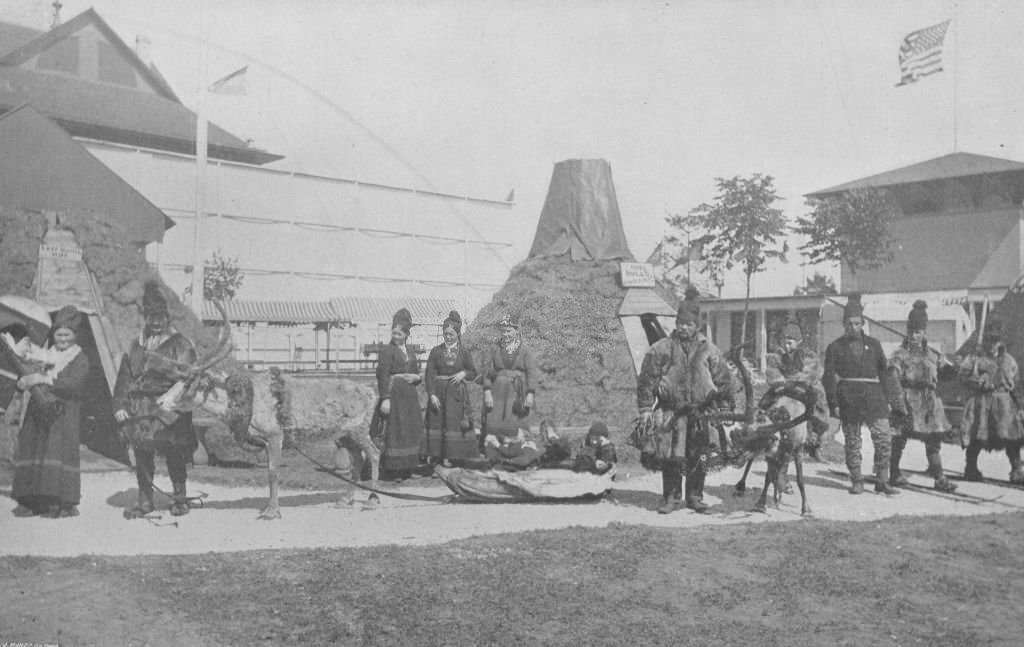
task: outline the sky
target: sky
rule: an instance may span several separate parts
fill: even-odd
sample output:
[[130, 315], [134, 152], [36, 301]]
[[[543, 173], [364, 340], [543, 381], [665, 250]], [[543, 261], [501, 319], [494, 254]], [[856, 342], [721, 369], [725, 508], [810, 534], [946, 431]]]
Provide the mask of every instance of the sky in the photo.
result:
[[[947, 0], [610, 1], [411, 1], [373, 2], [218, 0], [203, 6], [200, 0], [63, 0], [65, 20], [92, 6], [130, 45], [140, 33], [150, 40], [153, 60], [187, 106], [195, 107], [198, 87], [249, 64], [247, 97], [211, 99], [211, 119], [254, 145], [287, 156], [284, 167], [500, 200], [515, 188], [516, 245], [525, 259], [556, 161], [598, 156], [610, 162], [628, 242], [635, 256], [644, 259], [666, 232], [665, 215], [685, 212], [715, 197], [715, 178], [761, 173], [773, 176], [788, 218], [804, 215], [804, 193], [959, 150], [1024, 161], [1024, 134], [1019, 107], [1024, 104], [1018, 70], [1024, 69], [1024, 2], [986, 0], [958, 3]], [[898, 45], [908, 33], [950, 19], [942, 73], [899, 88]], [[792, 261], [755, 277], [754, 294], [787, 294], [816, 270], [835, 275], [834, 267], [803, 267], [792, 254]], [[5, 10], [34, 18], [48, 2], [4, 0]], [[733, 273], [722, 296], [742, 296], [743, 282]]]

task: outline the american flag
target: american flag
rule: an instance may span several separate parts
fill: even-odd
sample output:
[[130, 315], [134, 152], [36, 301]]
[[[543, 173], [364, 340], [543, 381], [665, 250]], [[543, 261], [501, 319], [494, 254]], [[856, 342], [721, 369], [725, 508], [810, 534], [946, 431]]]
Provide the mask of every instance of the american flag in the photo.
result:
[[942, 55], [944, 39], [951, 20], [909, 33], [903, 40], [899, 52], [899, 62], [901, 74], [901, 79], [897, 86], [905, 85], [916, 81], [923, 77], [942, 71]]

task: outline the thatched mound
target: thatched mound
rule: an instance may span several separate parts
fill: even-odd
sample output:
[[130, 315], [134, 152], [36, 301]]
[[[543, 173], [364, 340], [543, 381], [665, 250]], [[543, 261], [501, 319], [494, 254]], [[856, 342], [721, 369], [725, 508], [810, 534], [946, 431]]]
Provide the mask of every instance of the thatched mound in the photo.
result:
[[490, 303], [480, 311], [464, 335], [464, 342], [474, 351], [474, 359], [482, 366], [484, 345], [496, 343], [498, 335], [497, 323], [505, 312], [515, 313], [519, 318], [524, 341], [536, 352], [541, 375], [536, 390], [536, 420], [546, 418], [561, 426], [586, 426], [599, 419], [616, 428], [624, 428], [636, 415], [636, 375], [623, 330], [617, 315], [625, 290], [618, 285], [618, 261], [592, 261], [570, 262], [565, 257], [526, 260], [513, 268], [509, 278]]

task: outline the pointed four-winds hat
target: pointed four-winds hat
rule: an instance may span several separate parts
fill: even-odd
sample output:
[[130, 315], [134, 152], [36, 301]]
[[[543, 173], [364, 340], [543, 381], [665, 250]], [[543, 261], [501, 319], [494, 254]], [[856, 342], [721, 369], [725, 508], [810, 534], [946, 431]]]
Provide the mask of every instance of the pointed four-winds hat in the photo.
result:
[[411, 314], [407, 308], [401, 308], [393, 315], [392, 328], [401, 328], [407, 335], [410, 331], [412, 326], [412, 319]]
[[928, 321], [927, 308], [927, 303], [922, 300], [915, 301], [909, 314], [908, 313], [907, 328], [908, 332], [919, 330], [926, 330]]
[[153, 316], [168, 315], [169, 313], [168, 303], [162, 292], [160, 285], [156, 280], [147, 280], [144, 285], [142, 300], [143, 316], [148, 318]]
[[695, 323], [700, 321], [700, 291], [692, 285], [686, 288], [683, 301], [680, 304], [677, 310], [677, 321]]
[[860, 293], [853, 293], [848, 295], [846, 303], [843, 310], [843, 320], [845, 321], [853, 317], [863, 317], [863, 307]]

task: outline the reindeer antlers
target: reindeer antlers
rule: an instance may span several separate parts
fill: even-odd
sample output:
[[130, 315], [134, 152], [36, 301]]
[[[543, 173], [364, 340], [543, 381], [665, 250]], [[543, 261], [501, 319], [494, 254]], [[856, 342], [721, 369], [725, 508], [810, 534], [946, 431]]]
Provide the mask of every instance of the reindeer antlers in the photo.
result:
[[230, 321], [225, 308], [219, 300], [212, 301], [222, 318], [222, 326], [218, 335], [218, 339], [212, 351], [192, 364], [171, 359], [153, 351], [146, 351], [146, 356], [158, 361], [162, 367], [167, 367], [176, 379], [183, 379], [203, 373], [227, 357], [231, 353], [230, 343]]
[[227, 357], [231, 353], [230, 344], [230, 322], [225, 308], [220, 300], [213, 300], [212, 302], [222, 317], [222, 324], [217, 343], [211, 353], [196, 363], [195, 367], [190, 370], [194, 374], [203, 373]]

